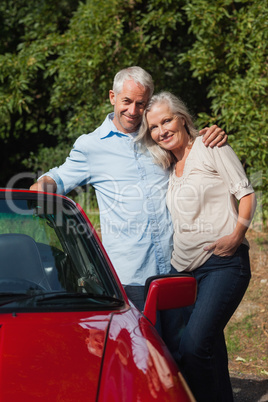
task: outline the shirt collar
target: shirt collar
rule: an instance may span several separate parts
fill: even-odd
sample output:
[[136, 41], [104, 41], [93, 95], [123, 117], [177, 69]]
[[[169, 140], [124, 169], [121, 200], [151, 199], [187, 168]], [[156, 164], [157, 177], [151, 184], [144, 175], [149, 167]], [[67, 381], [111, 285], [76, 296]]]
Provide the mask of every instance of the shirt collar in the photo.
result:
[[107, 119], [110, 127], [108, 128], [107, 126], [107, 131], [110, 129], [109, 133], [101, 138], [99, 139], [104, 139], [109, 138], [114, 136], [114, 135], [120, 138], [123, 137], [128, 137], [132, 139], [136, 137], [138, 133], [138, 131], [136, 131], [132, 133], [124, 133], [118, 130], [114, 124], [113, 122], [114, 116], [114, 112], [108, 114]]

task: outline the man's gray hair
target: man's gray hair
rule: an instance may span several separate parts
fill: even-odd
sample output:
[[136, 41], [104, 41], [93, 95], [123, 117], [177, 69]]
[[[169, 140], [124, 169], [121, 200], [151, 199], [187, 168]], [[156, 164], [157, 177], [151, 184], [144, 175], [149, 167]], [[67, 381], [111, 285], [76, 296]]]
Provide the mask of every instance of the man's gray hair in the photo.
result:
[[135, 141], [140, 142], [143, 147], [147, 148], [150, 152], [152, 156], [155, 163], [161, 166], [165, 169], [170, 167], [175, 161], [175, 157], [171, 151], [168, 151], [160, 147], [152, 138], [149, 129], [146, 116], [153, 106], [157, 104], [167, 104], [172, 114], [184, 119], [185, 121], [185, 127], [189, 136], [189, 142], [193, 142], [198, 134], [198, 131], [195, 127], [191, 116], [188, 110], [183, 101], [171, 93], [166, 91], [163, 91], [158, 94], [154, 95], [149, 102], [144, 112], [142, 121], [138, 136], [136, 137]]
[[121, 70], [115, 75], [113, 83], [113, 90], [115, 94], [116, 95], [122, 92], [124, 82], [127, 80], [133, 80], [136, 84], [140, 84], [144, 87], [149, 89], [149, 97], [153, 96], [154, 86], [153, 80], [150, 74], [140, 67], [138, 66], [133, 66]]

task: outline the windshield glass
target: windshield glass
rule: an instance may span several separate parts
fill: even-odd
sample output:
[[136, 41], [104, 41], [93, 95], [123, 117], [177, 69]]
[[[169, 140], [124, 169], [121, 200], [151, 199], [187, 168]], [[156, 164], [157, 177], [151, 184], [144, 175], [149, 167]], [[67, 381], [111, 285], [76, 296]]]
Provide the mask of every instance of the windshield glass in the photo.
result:
[[0, 200], [0, 309], [23, 309], [45, 309], [70, 310], [93, 308], [110, 308], [121, 304], [122, 297], [93, 233], [80, 212], [72, 202], [61, 197], [37, 195], [31, 199], [19, 199], [19, 193]]

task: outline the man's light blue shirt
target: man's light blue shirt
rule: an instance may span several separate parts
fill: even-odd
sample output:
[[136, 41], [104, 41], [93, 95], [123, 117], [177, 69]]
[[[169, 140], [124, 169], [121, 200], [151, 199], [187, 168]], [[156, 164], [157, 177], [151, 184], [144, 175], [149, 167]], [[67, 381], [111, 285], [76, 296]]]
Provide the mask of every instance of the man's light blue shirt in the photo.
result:
[[90, 134], [84, 134], [77, 139], [69, 156], [63, 165], [52, 169], [46, 174], [54, 179], [57, 185], [57, 193], [66, 194], [76, 187], [91, 184], [95, 189], [100, 213], [101, 231], [103, 244], [123, 285], [143, 285], [148, 277], [152, 275], [169, 273], [172, 247], [172, 237], [173, 231], [170, 217], [165, 200], [169, 176], [169, 172], [154, 164], [150, 155], [140, 150], [139, 145], [132, 141], [136, 134], [125, 134], [118, 131], [112, 121], [115, 114], [111, 113], [106, 118], [102, 125]]

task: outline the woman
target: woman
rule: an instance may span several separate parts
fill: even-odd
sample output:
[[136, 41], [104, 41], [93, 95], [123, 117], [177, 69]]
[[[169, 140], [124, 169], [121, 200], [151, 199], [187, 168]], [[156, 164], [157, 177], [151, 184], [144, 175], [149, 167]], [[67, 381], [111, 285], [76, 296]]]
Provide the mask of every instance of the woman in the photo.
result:
[[156, 163], [171, 170], [169, 188], [167, 194], [167, 204], [172, 217], [174, 228], [174, 242], [171, 262], [172, 272], [183, 271], [191, 272], [198, 282], [198, 291], [196, 303], [188, 313], [188, 319], [180, 344], [180, 367], [197, 401], [233, 402], [232, 390], [228, 370], [228, 360], [223, 330], [239, 304], [247, 288], [251, 276], [248, 251], [248, 244], [245, 235], [254, 213], [256, 200], [253, 189], [246, 176], [242, 166], [231, 147], [227, 144], [220, 148], [206, 148], [194, 127], [190, 114], [183, 103], [173, 95], [166, 91], [152, 97], [145, 112], [139, 135], [137, 139], [149, 149]]

